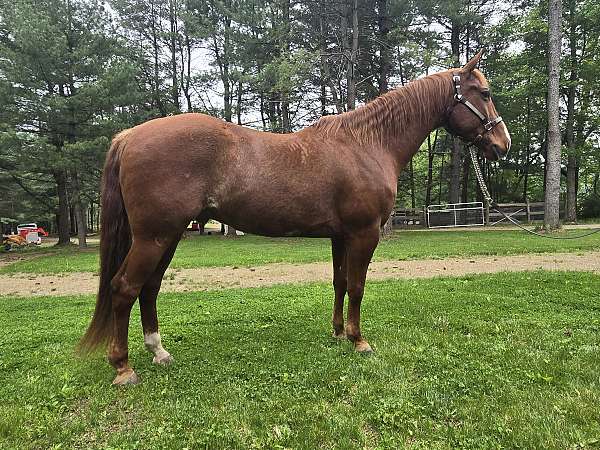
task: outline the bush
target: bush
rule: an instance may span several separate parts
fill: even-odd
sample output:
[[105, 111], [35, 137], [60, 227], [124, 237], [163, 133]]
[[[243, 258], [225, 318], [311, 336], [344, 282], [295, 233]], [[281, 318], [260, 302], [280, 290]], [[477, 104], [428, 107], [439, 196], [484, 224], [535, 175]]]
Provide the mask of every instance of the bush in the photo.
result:
[[585, 196], [579, 204], [579, 212], [578, 216], [583, 219], [592, 218], [600, 218], [600, 196], [593, 192], [591, 192]]

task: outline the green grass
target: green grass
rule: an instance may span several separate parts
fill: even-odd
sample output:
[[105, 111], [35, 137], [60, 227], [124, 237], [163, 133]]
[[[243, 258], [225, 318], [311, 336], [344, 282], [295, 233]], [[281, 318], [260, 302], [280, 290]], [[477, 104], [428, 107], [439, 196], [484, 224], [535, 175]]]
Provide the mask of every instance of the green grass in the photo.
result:
[[154, 367], [143, 349], [137, 307], [132, 317], [130, 356], [143, 384], [123, 389], [109, 386], [114, 374], [101, 355], [82, 360], [73, 357], [73, 348], [84, 330], [93, 306], [93, 297], [0, 298], [0, 399], [0, 448], [340, 448], [510, 448], [569, 449], [598, 446], [600, 435], [600, 303], [600, 277], [592, 274], [535, 272], [430, 280], [369, 283], [363, 306], [363, 332], [377, 351], [370, 359], [354, 354], [348, 342], [337, 342], [329, 337], [331, 287], [321, 284], [164, 295], [158, 301], [164, 346], [177, 358], [170, 368]]
[[[392, 238], [382, 240], [375, 253], [375, 260], [396, 260], [437, 258], [484, 255], [507, 255], [550, 252], [574, 252], [590, 250], [600, 250], [600, 233], [582, 239], [561, 241], [541, 238], [518, 231], [458, 231], [454, 232], [434, 231], [408, 231], [396, 233]], [[329, 260], [331, 256], [329, 239], [269, 238], [254, 236], [246, 236], [236, 239], [208, 236], [199, 236], [182, 240], [171, 264], [171, 268], [185, 268], [232, 265], [250, 266], [281, 262], [304, 263]], [[0, 269], [0, 273], [27, 272], [31, 273], [96, 272], [98, 265], [97, 247], [81, 252], [74, 248], [62, 249], [40, 249], [48, 254], [10, 264]], [[564, 236], [581, 234], [582, 230], [564, 232]]]

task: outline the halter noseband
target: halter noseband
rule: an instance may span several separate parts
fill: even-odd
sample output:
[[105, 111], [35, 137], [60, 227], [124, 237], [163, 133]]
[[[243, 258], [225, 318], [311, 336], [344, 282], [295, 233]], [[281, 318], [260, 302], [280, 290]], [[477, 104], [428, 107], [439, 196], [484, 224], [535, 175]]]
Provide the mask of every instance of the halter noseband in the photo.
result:
[[[494, 128], [499, 123], [503, 121], [502, 117], [498, 115], [495, 119], [490, 119], [462, 95], [461, 88], [461, 79], [459, 74], [453, 72], [454, 96], [455, 101], [464, 105], [474, 114], [480, 119], [485, 131], [482, 133], [477, 135], [473, 141], [469, 142], [471, 144], [475, 144], [482, 140], [483, 136]], [[449, 118], [454, 108], [453, 106], [448, 115]]]

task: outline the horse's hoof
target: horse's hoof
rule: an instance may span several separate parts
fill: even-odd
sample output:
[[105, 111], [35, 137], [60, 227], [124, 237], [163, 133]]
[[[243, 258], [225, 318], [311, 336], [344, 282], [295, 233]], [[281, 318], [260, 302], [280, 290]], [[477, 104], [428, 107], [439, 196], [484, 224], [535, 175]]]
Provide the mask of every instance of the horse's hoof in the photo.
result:
[[374, 353], [373, 349], [371, 347], [368, 343], [368, 342], [363, 340], [355, 343], [355, 351], [363, 355], [370, 355]]
[[140, 379], [134, 371], [131, 369], [129, 370], [117, 375], [115, 379], [113, 380], [112, 384], [121, 386], [130, 385], [135, 385], [140, 383]]
[[154, 356], [153, 361], [154, 364], [162, 365], [163, 366], [167, 366], [173, 363], [174, 359], [169, 353], [165, 353], [165, 354], [158, 356]]
[[345, 332], [337, 333], [334, 331], [332, 335], [332, 337], [339, 340], [346, 339], [346, 335]]

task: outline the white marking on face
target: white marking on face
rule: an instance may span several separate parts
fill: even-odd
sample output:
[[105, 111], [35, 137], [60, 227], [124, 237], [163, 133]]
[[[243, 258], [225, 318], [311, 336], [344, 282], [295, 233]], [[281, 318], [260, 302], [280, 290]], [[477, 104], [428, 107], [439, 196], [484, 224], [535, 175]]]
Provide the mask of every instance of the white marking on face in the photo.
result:
[[511, 144], [511, 138], [507, 128], [503, 120], [500, 124], [504, 132], [507, 144], [507, 151], [510, 150]]
[[147, 350], [151, 352], [159, 359], [170, 354], [162, 347], [160, 334], [157, 331], [156, 333], [144, 334], [144, 343]]

